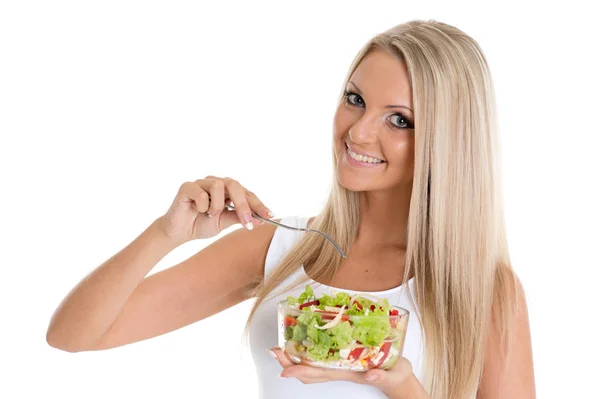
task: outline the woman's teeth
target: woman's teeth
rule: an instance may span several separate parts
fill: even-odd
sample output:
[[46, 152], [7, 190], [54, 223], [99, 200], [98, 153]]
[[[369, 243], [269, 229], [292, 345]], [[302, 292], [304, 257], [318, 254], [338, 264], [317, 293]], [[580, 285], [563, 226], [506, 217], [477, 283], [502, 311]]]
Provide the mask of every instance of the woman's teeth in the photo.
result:
[[369, 163], [375, 164], [384, 162], [383, 160], [375, 158], [365, 156], [357, 154], [353, 152], [348, 148], [347, 147], [348, 154], [354, 159], [360, 162]]

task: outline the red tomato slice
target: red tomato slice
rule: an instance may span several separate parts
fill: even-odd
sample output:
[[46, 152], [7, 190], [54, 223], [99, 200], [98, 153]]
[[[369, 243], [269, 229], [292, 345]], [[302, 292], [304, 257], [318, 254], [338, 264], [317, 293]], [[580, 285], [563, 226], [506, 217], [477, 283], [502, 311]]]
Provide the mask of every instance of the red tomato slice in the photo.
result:
[[368, 361], [368, 367], [371, 368], [376, 368], [382, 365], [383, 363], [386, 359], [390, 350], [392, 343], [390, 342], [385, 342], [381, 348], [380, 352], [381, 352], [385, 353], [383, 355], [377, 364], [373, 363], [371, 358]]
[[285, 328], [286, 328], [292, 325], [297, 325], [297, 319], [291, 316], [285, 316], [284, 320], [284, 324]]
[[349, 354], [348, 358], [350, 361], [354, 361], [358, 359], [362, 354], [365, 349], [366, 348], [354, 348]]
[[299, 308], [300, 310], [304, 308], [305, 307], [310, 307], [312, 305], [319, 306], [320, 304], [319, 300], [315, 300], [313, 301], [307, 302], [300, 305], [299, 304]]

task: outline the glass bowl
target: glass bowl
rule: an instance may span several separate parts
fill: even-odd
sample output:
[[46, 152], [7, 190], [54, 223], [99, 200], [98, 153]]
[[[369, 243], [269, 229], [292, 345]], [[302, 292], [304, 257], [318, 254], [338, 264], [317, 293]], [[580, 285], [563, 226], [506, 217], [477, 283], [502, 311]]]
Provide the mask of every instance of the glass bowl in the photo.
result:
[[285, 351], [290, 359], [297, 364], [304, 364], [316, 367], [357, 371], [364, 371], [375, 368], [388, 369], [394, 366], [402, 354], [408, 323], [409, 311], [403, 308], [392, 306], [388, 315], [382, 314], [348, 315], [339, 307], [328, 307], [324, 310], [320, 310], [314, 306], [306, 306], [301, 309], [289, 305], [287, 301], [281, 301], [278, 305], [278, 343], [280, 348]]

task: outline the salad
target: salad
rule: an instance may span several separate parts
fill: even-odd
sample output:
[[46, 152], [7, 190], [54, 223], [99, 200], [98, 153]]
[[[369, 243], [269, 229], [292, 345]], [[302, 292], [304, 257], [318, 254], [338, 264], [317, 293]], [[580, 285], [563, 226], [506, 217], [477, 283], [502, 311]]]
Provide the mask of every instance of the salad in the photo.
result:
[[408, 320], [409, 312], [405, 309], [389, 305], [388, 299], [381, 299], [368, 294], [359, 294], [352, 296], [344, 292], [338, 292], [335, 296], [325, 295], [317, 298], [308, 284], [303, 292], [298, 298], [290, 296], [279, 304], [279, 343], [293, 361], [319, 367], [345, 369], [363, 371], [374, 368], [391, 368], [402, 353]]

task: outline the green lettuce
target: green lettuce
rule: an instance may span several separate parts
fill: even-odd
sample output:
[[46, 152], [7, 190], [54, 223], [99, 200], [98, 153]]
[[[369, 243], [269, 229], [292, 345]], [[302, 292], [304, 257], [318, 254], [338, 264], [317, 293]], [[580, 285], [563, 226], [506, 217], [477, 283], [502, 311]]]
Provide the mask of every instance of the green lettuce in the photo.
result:
[[292, 339], [294, 330], [294, 326], [288, 326], [285, 331], [285, 339], [288, 340]]
[[297, 322], [300, 323], [307, 325], [311, 325], [316, 324], [321, 325], [322, 321], [322, 316], [318, 313], [314, 313], [309, 311], [301, 313], [297, 318]]
[[320, 309], [324, 310], [325, 306], [337, 307], [346, 306], [350, 321], [344, 321], [331, 328], [324, 330], [315, 327], [326, 324], [321, 314], [314, 312], [308, 307], [304, 307], [297, 318], [297, 325], [288, 327], [285, 332], [286, 339], [291, 339], [298, 342], [305, 340], [310, 342], [306, 345], [309, 357], [315, 360], [322, 360], [339, 359], [339, 349], [348, 346], [352, 340], [356, 340], [368, 346], [378, 346], [393, 333], [388, 318], [374, 316], [388, 316], [392, 307], [387, 299], [382, 299], [375, 301], [359, 296], [350, 308], [350, 294], [343, 292], [339, 292], [334, 296], [324, 295], [319, 298], [316, 297], [311, 287], [307, 285], [304, 292], [297, 298], [288, 297], [288, 302], [291, 306], [318, 299]]
[[[297, 303], [304, 303], [311, 300], [311, 299], [315, 298], [313, 290], [311, 286], [310, 285], [306, 285], [305, 290], [298, 298]], [[289, 304], [289, 300], [288, 298], [288, 302]]]
[[333, 340], [329, 333], [325, 330], [321, 330], [316, 328], [313, 323], [307, 326], [307, 333], [309, 341], [313, 343], [313, 344], [307, 351], [314, 359], [319, 360], [324, 360], [328, 357], [330, 349], [333, 349]]
[[330, 332], [332, 339], [332, 347], [336, 349], [344, 348], [349, 345], [352, 340], [352, 328], [349, 322], [345, 321], [333, 327]]
[[348, 307], [350, 303], [351, 298], [349, 294], [344, 292], [340, 292], [336, 294], [336, 297], [332, 297], [326, 294], [319, 298], [319, 308], [323, 310], [327, 306], [335, 307], [336, 306], [344, 306]]
[[[366, 345], [373, 346], [379, 346], [391, 333], [391, 328], [388, 318], [376, 317], [363, 316], [359, 317], [351, 317], [350, 319], [354, 323], [353, 327], [352, 338], [357, 340]], [[368, 314], [374, 314], [374, 312]]]
[[299, 324], [294, 327], [294, 329], [292, 335], [292, 339], [296, 341], [300, 341], [304, 340], [307, 336], [307, 326], [304, 324]]
[[287, 302], [289, 306], [293, 306], [298, 303], [297, 299], [296, 298], [292, 296], [288, 296], [287, 301]]

